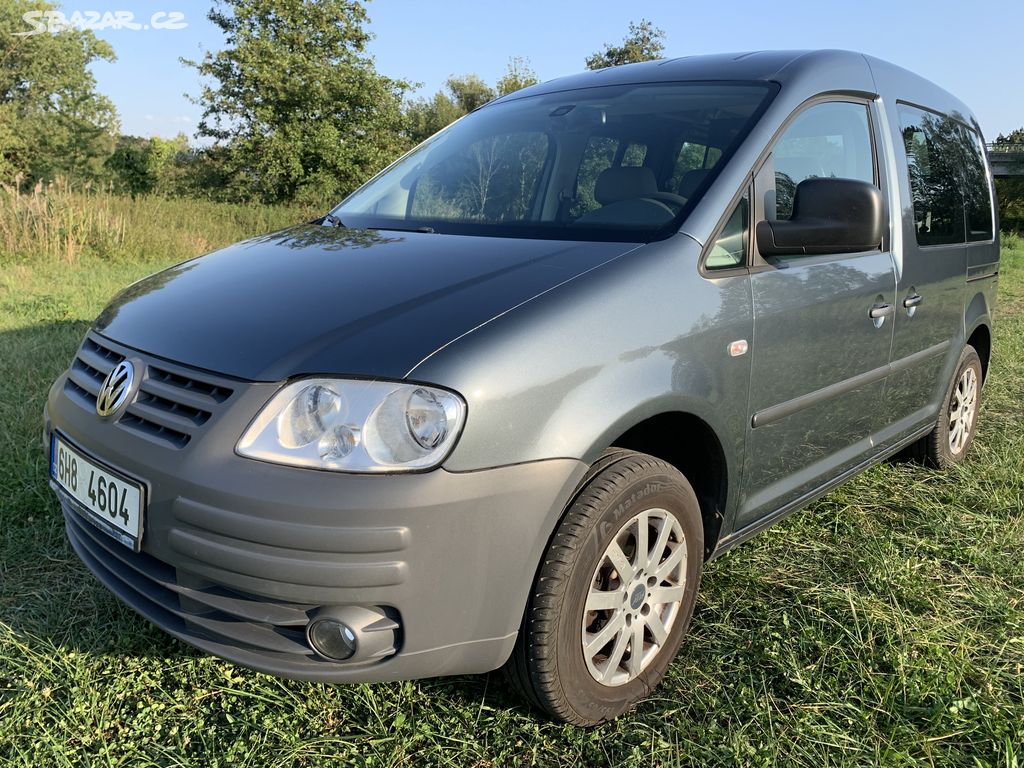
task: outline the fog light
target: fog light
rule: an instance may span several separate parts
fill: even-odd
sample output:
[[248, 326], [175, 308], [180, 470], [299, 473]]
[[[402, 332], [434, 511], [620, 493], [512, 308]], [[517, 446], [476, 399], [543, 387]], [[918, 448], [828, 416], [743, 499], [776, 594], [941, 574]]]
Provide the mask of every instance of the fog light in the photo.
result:
[[332, 618], [323, 618], [317, 620], [310, 625], [308, 632], [309, 642], [317, 653], [328, 658], [340, 661], [346, 660], [353, 656], [357, 649], [356, 635], [348, 625]]

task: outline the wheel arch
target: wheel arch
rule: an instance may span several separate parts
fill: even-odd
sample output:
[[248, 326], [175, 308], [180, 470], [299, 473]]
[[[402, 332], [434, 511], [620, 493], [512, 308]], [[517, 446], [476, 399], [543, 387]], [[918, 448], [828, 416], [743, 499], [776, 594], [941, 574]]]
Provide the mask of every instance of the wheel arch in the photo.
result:
[[989, 363], [991, 358], [992, 346], [992, 336], [991, 329], [987, 322], [987, 314], [984, 321], [980, 321], [975, 323], [973, 328], [970, 327], [967, 338], [967, 343], [976, 350], [981, 360], [982, 370], [982, 382], [986, 381], [988, 376]]
[[985, 291], [979, 289], [967, 304], [967, 310], [964, 314], [964, 326], [967, 332], [964, 338], [976, 349], [981, 360], [981, 377], [984, 382], [988, 377], [988, 363], [992, 355], [992, 320], [988, 297]]
[[719, 434], [710, 421], [690, 411], [680, 410], [665, 410], [652, 413], [642, 412], [632, 419], [620, 424], [614, 436], [596, 450], [612, 447], [621, 448], [651, 455], [668, 463], [680, 471], [692, 486], [699, 502], [704, 530], [705, 559], [709, 557], [716, 547], [722, 531], [729, 500], [731, 463]]

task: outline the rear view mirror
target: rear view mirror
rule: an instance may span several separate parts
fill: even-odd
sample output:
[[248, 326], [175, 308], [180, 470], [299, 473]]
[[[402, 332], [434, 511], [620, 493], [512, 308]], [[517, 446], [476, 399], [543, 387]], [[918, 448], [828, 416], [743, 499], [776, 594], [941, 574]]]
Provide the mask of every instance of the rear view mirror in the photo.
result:
[[792, 218], [788, 220], [759, 221], [756, 227], [758, 248], [763, 256], [850, 253], [879, 248], [883, 235], [884, 207], [880, 190], [872, 184], [857, 180], [833, 178], [812, 178], [800, 182], [796, 189]]

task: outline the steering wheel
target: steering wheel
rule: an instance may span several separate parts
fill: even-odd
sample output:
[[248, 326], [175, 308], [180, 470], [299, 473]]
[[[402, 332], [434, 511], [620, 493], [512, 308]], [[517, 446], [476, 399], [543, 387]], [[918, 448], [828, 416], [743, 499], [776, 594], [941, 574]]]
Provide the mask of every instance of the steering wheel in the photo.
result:
[[673, 193], [661, 191], [657, 191], [643, 194], [642, 198], [653, 200], [666, 204], [673, 208], [673, 214], [678, 214], [687, 201], [687, 199], [679, 195]]
[[579, 217], [574, 223], [580, 225], [605, 225], [610, 224], [652, 227], [660, 227], [672, 221], [676, 214], [667, 203], [644, 196], [624, 199], [603, 206]]

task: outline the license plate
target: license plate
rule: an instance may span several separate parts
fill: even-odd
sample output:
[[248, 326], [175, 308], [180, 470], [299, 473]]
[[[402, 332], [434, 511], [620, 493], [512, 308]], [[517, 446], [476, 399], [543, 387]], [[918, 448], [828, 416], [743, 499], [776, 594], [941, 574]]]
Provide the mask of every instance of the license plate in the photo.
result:
[[102, 530], [133, 550], [139, 551], [141, 545], [144, 491], [141, 484], [99, 463], [65, 441], [55, 432], [51, 439], [50, 476], [55, 489], [71, 499], [73, 508]]

